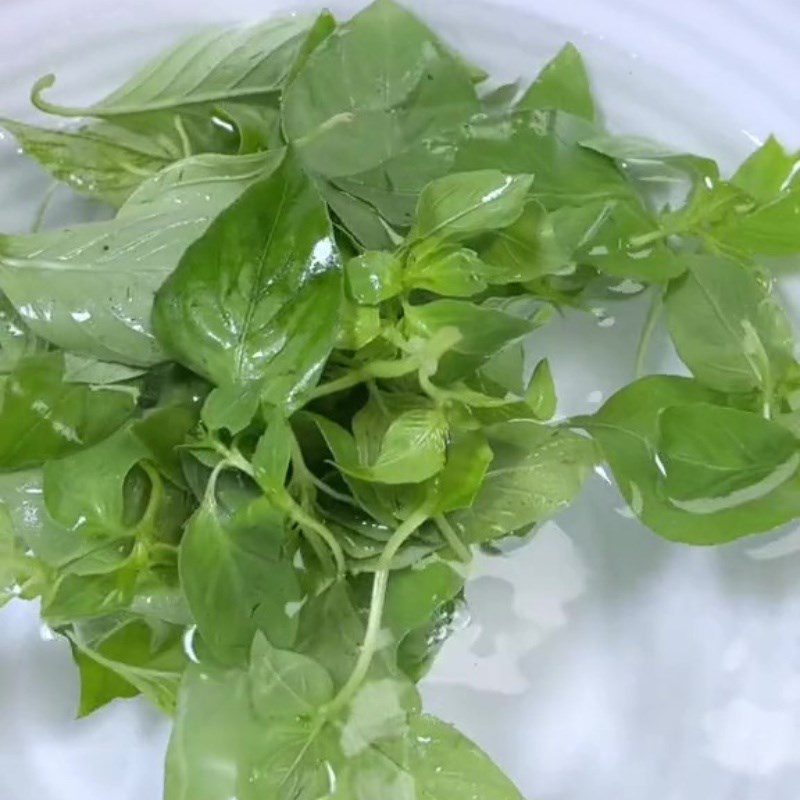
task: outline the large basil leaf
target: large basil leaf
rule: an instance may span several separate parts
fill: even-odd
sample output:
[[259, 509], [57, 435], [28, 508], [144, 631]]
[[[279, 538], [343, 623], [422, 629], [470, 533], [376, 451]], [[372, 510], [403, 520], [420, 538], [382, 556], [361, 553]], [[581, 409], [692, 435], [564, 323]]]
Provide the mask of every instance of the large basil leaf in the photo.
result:
[[177, 269], [157, 294], [154, 321], [160, 341], [178, 360], [208, 378], [233, 397], [253, 392], [272, 404], [291, 404], [316, 381], [335, 339], [341, 300], [341, 264], [325, 206], [295, 160], [290, 156], [274, 174], [248, 189], [241, 198], [217, 218], [205, 235], [189, 248]]
[[[578, 421], [595, 438], [611, 468], [621, 492], [635, 513], [649, 528], [668, 539], [699, 545], [720, 544], [751, 534], [766, 531], [788, 522], [800, 515], [800, 477], [797, 472], [761, 497], [739, 496], [735, 505], [727, 508], [712, 504], [693, 511], [682, 508], [670, 501], [661, 469], [658, 464], [661, 416], [674, 407], [698, 404], [718, 404], [719, 397], [695, 381], [680, 377], [654, 376], [638, 381], [612, 397], [595, 416]], [[706, 465], [711, 470], [714, 462], [730, 462], [730, 453], [722, 452], [719, 440], [714, 446], [713, 461]], [[671, 439], [666, 438], [667, 457], [670, 464], [682, 452]], [[708, 486], [710, 478], [707, 471], [702, 478]], [[729, 451], [730, 438], [724, 448]], [[670, 410], [669, 414], [684, 413]]]
[[240, 662], [249, 651], [254, 634], [260, 628], [276, 646], [287, 647], [293, 643], [298, 623], [296, 615], [291, 613], [292, 604], [299, 606], [302, 596], [296, 573], [285, 551], [284, 518], [266, 502], [258, 500], [229, 517], [210, 492], [188, 525], [181, 543], [179, 567], [182, 585], [193, 616], [204, 641], [215, 657], [224, 663]]
[[[547, 520], [568, 506], [580, 491], [595, 462], [593, 445], [586, 439], [562, 431], [538, 441], [530, 448], [526, 446], [524, 436], [514, 435], [515, 444], [492, 442], [494, 458], [486, 474], [481, 488], [470, 507], [458, 510], [449, 515], [449, 519], [466, 543], [479, 543], [496, 539]], [[542, 428], [534, 423], [524, 423], [518, 427]]]
[[39, 81], [34, 89], [33, 98], [38, 107], [47, 112], [69, 116], [109, 118], [156, 112], [170, 113], [188, 106], [209, 105], [228, 100], [259, 100], [279, 89], [290, 72], [302, 47], [311, 22], [307, 17], [296, 16], [252, 26], [210, 30], [189, 39], [162, 57], [150, 64], [121, 87], [97, 103], [85, 108], [63, 107], [45, 100], [40, 94], [54, 84], [55, 76], [49, 75]]
[[800, 466], [800, 441], [784, 427], [757, 414], [708, 404], [697, 404], [664, 409], [659, 420], [658, 454], [664, 470], [664, 489], [672, 504], [685, 510], [701, 513], [733, 507], [768, 494], [775, 488], [794, 476]]
[[[338, 191], [366, 201], [392, 224], [408, 226], [419, 192], [429, 181], [448, 172], [454, 149], [444, 141], [438, 149], [428, 144], [478, 111], [479, 105], [468, 69], [445, 48], [432, 32], [407, 11], [389, 0], [377, 0], [330, 36], [311, 57], [284, 94], [284, 131], [310, 169], [328, 178], [336, 178]], [[356, 208], [339, 204], [336, 212], [348, 219]]]
[[452, 108], [472, 106], [475, 96], [468, 74], [427, 28], [411, 14], [390, 0], [377, 1], [338, 29], [310, 58], [286, 92], [283, 105], [285, 131], [290, 141], [296, 142], [304, 158], [313, 169], [329, 177], [353, 175], [378, 166], [403, 152], [432, 125], [440, 127], [454, 120]]
[[252, 183], [273, 169], [281, 157], [279, 153], [238, 157], [214, 155], [197, 156], [175, 164], [142, 185], [123, 206], [116, 219], [23, 236], [0, 236], [0, 286], [32, 331], [64, 349], [105, 360], [134, 365], [150, 365], [166, 358], [150, 330], [150, 317], [155, 291], [175, 268], [188, 245], [206, 230], [213, 219]]
[[761, 390], [770, 396], [793, 360], [793, 340], [790, 323], [764, 284], [749, 269], [734, 261], [717, 257], [708, 256], [686, 259], [688, 274], [671, 285], [666, 299], [667, 317], [671, 336], [681, 358], [699, 380], [711, 388], [721, 391], [742, 393]]

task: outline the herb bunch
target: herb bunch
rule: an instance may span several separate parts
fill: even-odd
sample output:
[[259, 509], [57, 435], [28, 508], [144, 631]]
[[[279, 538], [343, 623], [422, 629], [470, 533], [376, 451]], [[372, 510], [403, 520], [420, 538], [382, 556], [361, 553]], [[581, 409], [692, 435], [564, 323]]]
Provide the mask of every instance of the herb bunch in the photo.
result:
[[[142, 694], [175, 720], [166, 769], [165, 800], [453, 800], [513, 800], [520, 792], [477, 747], [448, 725], [422, 712], [417, 687], [449, 633], [475, 548], [523, 534], [571, 504], [594, 467], [606, 462], [635, 514], [658, 535], [692, 545], [718, 544], [775, 528], [800, 516], [800, 377], [790, 322], [775, 298], [770, 268], [800, 254], [800, 159], [771, 139], [726, 180], [712, 160], [607, 133], [598, 117], [583, 62], [567, 45], [524, 92], [515, 85], [487, 88], [487, 77], [391, 0], [379, 0], [343, 25], [329, 14], [206, 33], [187, 41], [91, 108], [70, 108], [51, 101], [52, 75], [37, 82], [32, 100], [43, 112], [84, 120], [75, 128], [46, 129], [4, 120], [26, 153], [73, 190], [117, 207], [115, 219], [0, 238], [0, 601], [40, 598], [43, 621], [68, 639], [81, 677], [80, 715], [118, 698]], [[638, 365], [644, 373], [649, 338], [662, 316], [688, 374], [640, 376], [591, 417], [559, 420], [549, 362], [527, 363], [525, 341], [563, 308], [584, 309], [619, 284], [652, 304]]]

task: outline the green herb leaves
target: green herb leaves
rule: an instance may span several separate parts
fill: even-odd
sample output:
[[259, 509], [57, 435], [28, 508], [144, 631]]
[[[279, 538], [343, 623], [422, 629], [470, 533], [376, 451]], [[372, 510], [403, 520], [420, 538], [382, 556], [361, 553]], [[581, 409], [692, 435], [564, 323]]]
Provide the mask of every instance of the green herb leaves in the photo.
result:
[[767, 285], [745, 266], [729, 260], [711, 257], [685, 260], [689, 267], [688, 275], [671, 286], [666, 299], [667, 317], [671, 334], [680, 355], [696, 376], [708, 386], [726, 392], [749, 392], [761, 389], [766, 395], [766, 402], [770, 402], [772, 393], [793, 360], [793, 340], [788, 319], [770, 294]]
[[341, 265], [325, 207], [313, 187], [292, 158], [287, 158], [272, 176], [252, 186], [241, 198], [215, 220], [205, 235], [193, 244], [158, 294], [154, 314], [159, 337], [173, 356], [214, 382], [224, 392], [255, 393], [268, 403], [292, 405], [315, 381], [336, 336], [341, 294]]
[[[456, 54], [419, 20], [390, 0], [378, 0], [341, 26], [329, 13], [203, 33], [179, 46], [87, 110], [63, 107], [49, 101], [50, 76], [34, 87], [34, 103], [49, 113], [94, 118], [75, 130], [53, 130], [4, 121], [26, 152], [70, 188], [118, 208], [112, 220], [25, 235], [0, 235], [0, 604], [39, 597], [45, 621], [70, 642], [81, 680], [80, 714], [139, 693], [175, 719], [167, 760], [165, 800], [521, 800], [521, 794], [473, 743], [422, 710], [417, 687], [454, 625], [474, 547], [524, 534], [574, 503], [591, 472], [606, 462], [632, 511], [655, 533], [675, 541], [708, 546], [771, 529], [800, 518], [800, 374], [791, 324], [776, 298], [766, 259], [799, 254], [797, 158], [771, 139], [727, 181], [713, 161], [603, 131], [582, 59], [571, 44], [561, 50], [517, 101], [517, 85], [484, 91], [485, 73]], [[562, 308], [595, 311], [597, 297], [636, 298], [647, 290], [654, 298], [639, 361], [663, 311], [676, 352], [693, 376], [648, 375], [623, 388], [592, 416], [558, 418], [558, 395], [548, 357], [530, 362], [528, 340]], [[687, 189], [686, 203], [665, 207], [658, 191], [677, 182]]]

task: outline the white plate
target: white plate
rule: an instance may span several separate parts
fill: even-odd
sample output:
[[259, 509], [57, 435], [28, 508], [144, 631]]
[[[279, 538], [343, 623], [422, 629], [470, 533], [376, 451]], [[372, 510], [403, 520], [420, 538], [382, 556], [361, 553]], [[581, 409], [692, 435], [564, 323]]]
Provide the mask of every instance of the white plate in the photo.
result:
[[[800, 782], [800, 535], [795, 530], [747, 541], [719, 550], [695, 550], [668, 544], [645, 531], [625, 512], [616, 491], [597, 478], [578, 505], [508, 558], [484, 559], [468, 591], [474, 622], [451, 641], [424, 690], [429, 709], [458, 724], [505, 767], [530, 800], [795, 800]], [[568, 38], [584, 49], [612, 128], [643, 134], [712, 154], [728, 168], [773, 130], [795, 147], [800, 143], [800, 5], [790, 0], [718, 0], [548, 0], [484, 3], [449, 0], [419, 0], [410, 4], [459, 46], [504, 79], [530, 75]], [[88, 720], [73, 720], [78, 688], [66, 645], [40, 636], [35, 607], [12, 603], [0, 617], [0, 800], [159, 800], [167, 724], [138, 701], [118, 702]], [[58, 72], [58, 96], [76, 104], [94, 99], [129, 75], [133, 67], [182, 35], [209, 21], [257, 19], [292, 6], [261, 0], [126, 0], [4, 0], [0, 5], [0, 112], [25, 117], [27, 88], [42, 72]], [[553, 358], [566, 412], [592, 409], [615, 388], [629, 380], [640, 309], [607, 309], [617, 324], [600, 328], [592, 318], [575, 318], [539, 337], [536, 347]], [[46, 180], [15, 156], [12, 143], [0, 141], [0, 230], [20, 229], [29, 221]], [[342, 14], [357, 4], [333, 3]]]

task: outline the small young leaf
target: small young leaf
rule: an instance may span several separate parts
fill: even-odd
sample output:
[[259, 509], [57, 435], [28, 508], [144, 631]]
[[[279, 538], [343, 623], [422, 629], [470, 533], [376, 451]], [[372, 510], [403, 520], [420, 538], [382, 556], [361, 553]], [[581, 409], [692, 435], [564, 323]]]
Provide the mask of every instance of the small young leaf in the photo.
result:
[[499, 284], [531, 281], [546, 275], [558, 273], [567, 266], [570, 257], [560, 247], [552, 224], [543, 207], [536, 201], [527, 204], [520, 218], [509, 226], [504, 228], [485, 240], [479, 250], [480, 258], [489, 267], [480, 274], [488, 283]]
[[364, 305], [376, 305], [395, 296], [402, 291], [401, 276], [401, 264], [392, 254], [378, 251], [369, 251], [349, 261], [346, 266], [347, 283], [350, 295], [358, 303]]
[[429, 337], [446, 328], [455, 328], [462, 336], [442, 361], [440, 368], [450, 380], [468, 375], [489, 359], [492, 355], [511, 343], [521, 339], [535, 328], [529, 321], [493, 308], [464, 301], [452, 300], [440, 300], [421, 305], [407, 307], [405, 318], [411, 332]]
[[448, 512], [461, 508], [469, 508], [480, 490], [493, 457], [493, 452], [484, 434], [480, 431], [459, 431], [453, 435], [448, 445], [446, 465], [436, 479], [435, 490], [436, 508], [438, 513]]
[[283, 489], [291, 461], [294, 444], [294, 435], [288, 422], [276, 411], [270, 415], [266, 431], [259, 440], [252, 459], [252, 464], [255, 471], [255, 478], [264, 489], [279, 491]]
[[548, 359], [543, 359], [535, 368], [525, 393], [525, 401], [537, 419], [544, 420], [549, 420], [555, 415], [557, 408], [557, 397], [554, 383]]
[[525, 207], [525, 201], [533, 181], [533, 175], [507, 175], [491, 169], [447, 176], [431, 183], [421, 193], [417, 207], [415, 221], [410, 234], [411, 241], [435, 237], [458, 241], [486, 232], [508, 227], [518, 220]]
[[744, 191], [760, 204], [769, 203], [794, 186], [797, 177], [800, 160], [800, 153], [788, 153], [774, 137], [770, 136], [764, 144], [743, 163], [730, 182]]
[[420, 410], [407, 411], [395, 419], [388, 428], [382, 440], [379, 453], [374, 463], [347, 470], [356, 477], [367, 481], [388, 484], [421, 483], [437, 474], [444, 466], [445, 460], [447, 425], [441, 413], [435, 410]]
[[418, 255], [412, 253], [404, 275], [404, 282], [409, 288], [425, 290], [446, 297], [469, 297], [484, 291], [488, 286], [482, 273], [487, 272], [487, 268], [475, 252], [466, 248], [459, 248], [451, 246], [439, 246], [430, 251], [426, 248], [424, 252]]
[[371, 306], [360, 306], [344, 297], [340, 312], [340, 321], [336, 344], [337, 349], [357, 351], [374, 341], [379, 335], [382, 327], [379, 308]]

